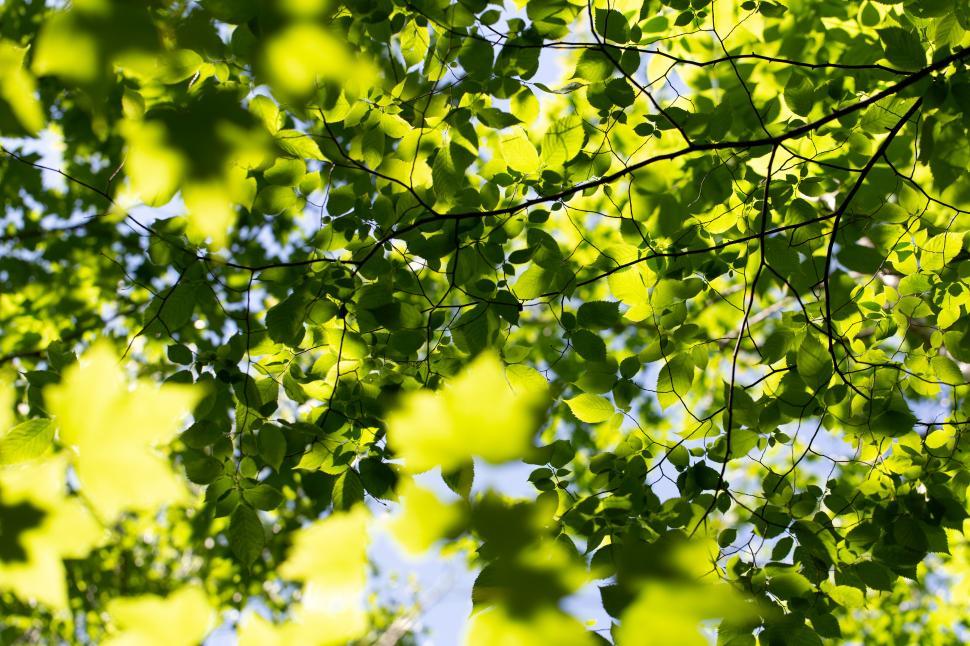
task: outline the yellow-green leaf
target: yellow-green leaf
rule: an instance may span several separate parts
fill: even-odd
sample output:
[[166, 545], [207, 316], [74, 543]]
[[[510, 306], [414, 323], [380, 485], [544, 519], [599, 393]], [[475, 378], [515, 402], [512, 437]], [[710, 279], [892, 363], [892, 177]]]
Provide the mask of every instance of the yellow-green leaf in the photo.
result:
[[499, 644], [513, 646], [546, 646], [553, 643], [559, 646], [592, 646], [597, 643], [579, 621], [557, 609], [545, 607], [531, 613], [513, 613], [501, 606], [484, 608], [472, 616], [467, 627], [463, 642], [464, 646], [495, 646]]
[[583, 393], [573, 398], [564, 401], [575, 416], [581, 421], [588, 423], [598, 423], [606, 421], [616, 412], [612, 403], [606, 398], [600, 395], [596, 395], [587, 393]]
[[29, 523], [24, 531], [12, 534], [9, 525], [3, 531], [4, 550], [16, 548], [21, 552], [20, 559], [0, 559], [0, 589], [13, 591], [21, 600], [39, 602], [53, 609], [66, 609], [68, 602], [66, 572], [63, 560], [83, 558], [104, 536], [104, 530], [81, 500], [75, 496], [68, 496], [67, 458], [63, 454], [50, 459], [40, 460], [0, 469], [0, 503], [5, 507], [14, 507], [28, 513], [36, 524]]
[[500, 150], [503, 158], [510, 168], [526, 175], [533, 174], [538, 170], [540, 161], [535, 147], [524, 130], [520, 128], [515, 128], [510, 132], [500, 136]]
[[107, 646], [193, 646], [202, 642], [216, 624], [217, 615], [203, 590], [196, 586], [187, 586], [165, 597], [151, 594], [128, 598], [115, 598], [108, 602], [107, 612], [116, 631], [103, 642]]
[[286, 559], [279, 569], [280, 575], [287, 579], [306, 583], [313, 582], [337, 594], [344, 592], [349, 595], [362, 593], [366, 584], [368, 531], [369, 514], [361, 505], [348, 512], [337, 512], [326, 518], [296, 531], [292, 538], [292, 546]]
[[420, 553], [425, 551], [437, 541], [450, 535], [459, 527], [463, 519], [463, 512], [458, 503], [444, 503], [432, 492], [416, 484], [409, 479], [401, 483], [398, 493], [403, 508], [390, 523], [389, 528], [396, 540], [407, 550], [412, 553]]
[[31, 419], [20, 424], [0, 435], [0, 465], [22, 462], [38, 458], [42, 456], [52, 448], [54, 429], [50, 419]]
[[545, 134], [542, 141], [542, 158], [546, 167], [558, 168], [574, 158], [581, 150], [585, 136], [582, 119], [576, 115], [572, 115], [553, 122]]
[[160, 450], [177, 434], [183, 421], [202, 394], [199, 388], [183, 385], [159, 385], [147, 380], [131, 381], [125, 373], [116, 354], [105, 341], [92, 347], [79, 361], [66, 370], [61, 384], [47, 387], [45, 397], [59, 430], [59, 440], [75, 452], [74, 464], [83, 493], [104, 519], [113, 519], [123, 511], [151, 511], [161, 505], [185, 500], [186, 491], [183, 479], [174, 472], [168, 459]]
[[537, 422], [535, 409], [545, 399], [545, 388], [537, 387], [514, 389], [510, 386], [503, 364], [493, 352], [484, 352], [439, 392], [422, 391], [411, 393], [404, 398], [399, 408], [388, 417], [388, 442], [402, 459], [407, 470], [417, 474], [439, 465], [444, 472], [456, 469], [476, 456], [494, 464], [525, 456], [531, 446]]
[[44, 115], [36, 94], [36, 84], [34, 78], [24, 67], [24, 58], [27, 50], [6, 41], [0, 41], [0, 97], [8, 106], [24, 130], [29, 134], [35, 134], [44, 127]]
[[947, 265], [959, 254], [962, 249], [965, 234], [961, 232], [945, 232], [929, 238], [921, 247], [920, 262], [921, 268], [926, 271], [940, 271]]

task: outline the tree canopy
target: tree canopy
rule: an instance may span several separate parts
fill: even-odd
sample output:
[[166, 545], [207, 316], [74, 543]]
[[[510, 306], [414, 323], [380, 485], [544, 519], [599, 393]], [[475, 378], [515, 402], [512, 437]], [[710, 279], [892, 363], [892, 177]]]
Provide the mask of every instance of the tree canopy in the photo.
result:
[[[695, 644], [964, 643], [970, 634], [970, 439], [962, 437], [970, 422], [970, 6], [964, 0], [183, 0], [6, 0], [0, 6], [0, 635], [3, 643], [197, 644], [220, 628], [245, 645], [419, 642], [421, 608], [385, 593], [372, 570], [377, 536], [387, 534], [407, 553], [459, 553], [477, 573], [464, 642], [476, 646]], [[515, 498], [476, 483], [476, 472], [511, 464], [530, 481], [534, 496]], [[564, 599], [594, 587], [611, 622], [588, 626], [564, 609]]]

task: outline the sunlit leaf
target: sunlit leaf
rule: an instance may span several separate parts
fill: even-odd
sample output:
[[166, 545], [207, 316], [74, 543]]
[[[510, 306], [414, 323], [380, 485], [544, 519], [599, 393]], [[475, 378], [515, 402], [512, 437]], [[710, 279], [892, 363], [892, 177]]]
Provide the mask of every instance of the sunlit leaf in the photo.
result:
[[554, 122], [546, 132], [542, 141], [542, 161], [548, 167], [556, 168], [573, 159], [581, 150], [585, 136], [581, 119], [577, 116], [570, 116]]
[[463, 642], [466, 646], [488, 646], [501, 643], [512, 643], [523, 646], [538, 646], [551, 643], [561, 644], [565, 646], [578, 646], [591, 645], [596, 643], [578, 620], [558, 610], [548, 609], [534, 615], [516, 616], [500, 606], [485, 609], [472, 615]]
[[203, 590], [197, 587], [185, 587], [162, 597], [155, 595], [146, 595], [128, 598], [120, 597], [111, 600], [107, 607], [107, 612], [117, 630], [103, 643], [113, 646], [133, 645], [146, 646], [169, 644], [176, 646], [189, 646], [200, 643], [216, 625], [216, 614]]
[[113, 519], [124, 510], [151, 511], [160, 505], [185, 500], [186, 491], [183, 482], [160, 451], [177, 433], [183, 420], [200, 397], [200, 389], [182, 385], [159, 385], [147, 380], [131, 381], [119, 364], [118, 357], [105, 342], [92, 347], [82, 358], [81, 362], [68, 368], [61, 384], [47, 388], [45, 395], [58, 429], [58, 438], [75, 452], [74, 465], [85, 496], [104, 519]]
[[12, 591], [24, 601], [34, 600], [57, 609], [67, 609], [68, 600], [66, 572], [63, 559], [83, 558], [103, 537], [103, 528], [80, 499], [68, 496], [66, 462], [61, 457], [0, 469], [0, 521], [3, 525], [3, 557], [0, 561], [0, 588]]
[[411, 481], [406, 481], [398, 492], [404, 510], [390, 523], [390, 530], [397, 541], [411, 553], [422, 553], [440, 539], [448, 537], [459, 525], [462, 519], [462, 511], [456, 503], [447, 504], [441, 501], [434, 493], [415, 484]]
[[50, 451], [53, 445], [54, 427], [49, 419], [32, 419], [24, 422], [12, 428], [0, 435], [0, 464], [12, 464], [38, 458]]
[[323, 83], [331, 81], [344, 81], [353, 77], [356, 82], [366, 85], [373, 72], [365, 62], [356, 60], [354, 55], [337, 37], [321, 27], [308, 23], [299, 23], [291, 26], [273, 37], [266, 46], [264, 64], [270, 84], [285, 95], [305, 95]]
[[734, 621], [741, 621], [753, 615], [753, 608], [745, 603], [740, 594], [725, 584], [713, 585], [691, 585], [650, 583], [644, 586], [634, 602], [624, 611], [616, 637], [618, 646], [632, 646], [652, 644], [670, 644], [701, 645], [709, 643], [697, 628], [702, 620], [729, 617]]
[[[23, 130], [30, 134], [36, 134], [44, 125], [44, 116], [42, 108], [36, 96], [36, 84], [33, 77], [24, 67], [25, 50], [5, 41], [0, 41], [0, 97], [16, 118]], [[0, 121], [0, 129], [4, 125]]]
[[439, 392], [418, 392], [408, 395], [388, 420], [388, 440], [403, 458], [405, 467], [415, 474], [439, 465], [444, 471], [456, 468], [474, 456], [491, 462], [503, 462], [523, 456], [531, 446], [536, 424], [535, 409], [544, 399], [544, 389], [514, 391], [510, 386], [500, 360], [491, 353], [483, 353]]
[[501, 136], [500, 143], [500, 149], [502, 156], [510, 168], [525, 174], [530, 174], [536, 172], [540, 162], [538, 153], [525, 132], [521, 128], [516, 128]]
[[613, 416], [615, 409], [608, 399], [602, 396], [593, 394], [583, 393], [573, 398], [565, 400], [565, 402], [576, 417], [581, 421], [589, 423], [599, 423], [605, 421]]

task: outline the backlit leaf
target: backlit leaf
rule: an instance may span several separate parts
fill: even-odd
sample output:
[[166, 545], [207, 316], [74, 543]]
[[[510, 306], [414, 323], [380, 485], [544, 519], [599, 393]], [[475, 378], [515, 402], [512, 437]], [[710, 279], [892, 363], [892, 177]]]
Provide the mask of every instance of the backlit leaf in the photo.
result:
[[602, 396], [585, 393], [564, 401], [576, 417], [581, 421], [589, 423], [599, 423], [607, 420], [615, 413], [615, 409], [608, 399]]
[[537, 171], [540, 163], [539, 156], [534, 146], [529, 139], [525, 131], [520, 128], [514, 128], [509, 133], [501, 135], [500, 144], [500, 149], [502, 156], [510, 168], [524, 174], [530, 174]]
[[178, 433], [182, 421], [201, 396], [200, 388], [168, 384], [160, 386], [146, 380], [130, 381], [118, 362], [118, 358], [107, 344], [102, 342], [91, 349], [76, 363], [66, 370], [61, 384], [47, 387], [45, 395], [58, 430], [59, 441], [75, 449], [74, 465], [85, 496], [104, 518], [113, 518], [125, 510], [154, 510], [160, 505], [184, 500], [186, 491], [180, 479], [172, 470], [168, 460], [159, 450]]
[[523, 456], [532, 444], [532, 437], [535, 430], [535, 408], [544, 398], [544, 390], [512, 390], [500, 360], [492, 354], [483, 353], [459, 375], [453, 379], [439, 392], [422, 391], [409, 394], [388, 420], [388, 441], [404, 459], [404, 465], [411, 472], [422, 472], [436, 465], [448, 470], [458, 467], [474, 456], [490, 462], [503, 462]]

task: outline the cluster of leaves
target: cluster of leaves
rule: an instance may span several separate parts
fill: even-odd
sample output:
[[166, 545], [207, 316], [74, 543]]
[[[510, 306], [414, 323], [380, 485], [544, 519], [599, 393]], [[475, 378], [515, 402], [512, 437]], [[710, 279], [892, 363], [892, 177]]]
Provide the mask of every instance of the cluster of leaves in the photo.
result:
[[[366, 599], [369, 535], [387, 528], [412, 553], [443, 544], [464, 550], [479, 571], [466, 640], [471, 644], [706, 643], [705, 626], [724, 644], [818, 643], [824, 638], [879, 642], [962, 643], [970, 629], [968, 519], [970, 385], [970, 8], [952, 0], [532, 0], [197, 0], [9, 0], [0, 6], [0, 384], [0, 629], [3, 641], [193, 644], [223, 622], [246, 644], [413, 641], [414, 609]], [[534, 498], [514, 499], [475, 486], [475, 467], [490, 463], [530, 463]], [[560, 608], [564, 597], [595, 584], [613, 624], [590, 630]]]

